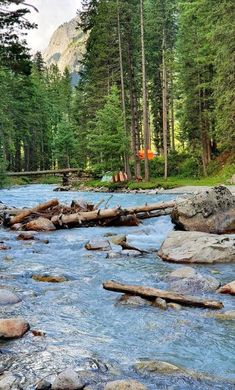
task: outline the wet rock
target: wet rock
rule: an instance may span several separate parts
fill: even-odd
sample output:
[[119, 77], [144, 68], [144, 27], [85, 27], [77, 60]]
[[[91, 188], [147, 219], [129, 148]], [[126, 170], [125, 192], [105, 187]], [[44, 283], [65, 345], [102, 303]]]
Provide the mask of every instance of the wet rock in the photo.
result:
[[15, 224], [11, 226], [11, 230], [18, 231], [22, 230], [22, 224], [20, 223], [16, 223], [18, 224]]
[[68, 279], [67, 278], [63, 276], [47, 275], [38, 275], [34, 274], [36, 275], [32, 275], [32, 279], [39, 282], [56, 283], [62, 283], [68, 281]]
[[156, 298], [153, 303], [153, 306], [157, 307], [163, 310], [167, 310], [167, 304], [165, 300], [161, 298]]
[[219, 235], [197, 232], [189, 232], [173, 231], [167, 236], [158, 253], [163, 260], [182, 263], [206, 263], [210, 264], [215, 263], [222, 263], [235, 262], [235, 237], [231, 236]]
[[196, 291], [213, 291], [217, 290], [221, 283], [215, 278], [211, 276], [206, 276], [196, 272], [193, 268], [188, 267], [184, 267], [172, 272], [169, 276], [170, 282], [170, 286], [171, 290], [179, 292], [193, 293]]
[[44, 379], [43, 379], [37, 383], [35, 387], [36, 390], [47, 390], [51, 389], [51, 383], [48, 381]]
[[13, 318], [9, 319], [0, 319], [0, 339], [4, 339], [19, 338], [23, 336], [30, 328], [29, 324], [25, 321], [21, 319]]
[[147, 387], [142, 384], [141, 383], [134, 380], [116, 380], [118, 381], [114, 381], [107, 383], [105, 387], [104, 386], [104, 390], [147, 390]]
[[167, 302], [167, 307], [173, 309], [177, 311], [180, 311], [182, 308], [183, 307], [179, 304], [172, 302], [168, 303]]
[[94, 250], [107, 251], [111, 250], [111, 247], [109, 241], [106, 239], [92, 239], [94, 240], [90, 240], [85, 246], [86, 249], [89, 250]]
[[121, 252], [123, 256], [133, 257], [137, 257], [142, 255], [142, 253], [136, 250], [130, 250], [126, 249]]
[[151, 301], [144, 299], [139, 296], [135, 296], [127, 294], [124, 294], [118, 299], [117, 304], [124, 305], [138, 306], [142, 306], [151, 305], [152, 303]]
[[126, 236], [121, 234], [119, 235], [115, 235], [108, 237], [108, 239], [111, 243], [115, 245], [119, 245], [124, 242], [126, 241]]
[[220, 288], [219, 288], [217, 292], [219, 293], [228, 294], [235, 295], [235, 281], [233, 281], [225, 285]]
[[8, 305], [15, 304], [21, 302], [21, 299], [15, 294], [11, 291], [7, 289], [3, 288], [0, 288], [0, 305]]
[[66, 369], [66, 370], [60, 373], [56, 378], [52, 385], [52, 389], [55, 390], [75, 390], [84, 389], [85, 385], [85, 383], [81, 381], [81, 380], [79, 376], [76, 372], [71, 369]]
[[0, 377], [0, 390], [12, 390], [14, 385], [14, 389], [18, 389], [18, 387], [16, 387], [16, 383], [17, 379], [12, 373], [8, 372], [4, 372]]
[[220, 313], [214, 312], [210, 312], [208, 315], [208, 317], [212, 317], [220, 320], [226, 320], [224, 321], [231, 320], [235, 320], [235, 310], [230, 310], [232, 311], [228, 311]]
[[2, 250], [6, 251], [4, 250], [10, 250], [11, 248], [11, 247], [4, 244], [5, 243], [0, 243], [0, 252]]
[[139, 362], [134, 365], [135, 370], [141, 372], [149, 372], [163, 374], [169, 375], [176, 374], [184, 373], [185, 371], [177, 366], [174, 365], [167, 362], [155, 360], [144, 360]]
[[17, 237], [17, 240], [21, 240], [25, 241], [30, 240], [34, 240], [35, 238], [34, 234], [31, 232], [24, 232], [20, 233]]
[[47, 334], [46, 333], [40, 330], [35, 330], [35, 329], [31, 331], [33, 335], [33, 336], [38, 337], [43, 337]]
[[224, 234], [225, 233], [231, 233], [235, 232], [235, 198], [227, 188], [223, 186], [219, 186], [209, 190], [192, 196], [187, 199], [176, 201], [176, 205], [172, 212], [172, 222], [181, 229], [191, 231], [200, 231], [210, 233]]
[[181, 267], [171, 272], [168, 278], [172, 280], [185, 278], [189, 278], [194, 277], [197, 273], [195, 269], [191, 267]]
[[38, 218], [27, 223], [26, 222], [25, 229], [25, 230], [34, 231], [52, 231], [56, 230], [55, 226], [54, 225], [49, 219], [41, 217]]
[[107, 257], [108, 259], [112, 259], [121, 258], [122, 256], [122, 252], [111, 251], [107, 253]]

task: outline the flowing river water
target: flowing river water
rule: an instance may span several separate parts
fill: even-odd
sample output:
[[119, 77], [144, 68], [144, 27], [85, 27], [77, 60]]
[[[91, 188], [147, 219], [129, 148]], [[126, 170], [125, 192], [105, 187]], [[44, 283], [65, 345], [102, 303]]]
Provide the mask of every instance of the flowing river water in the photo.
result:
[[[22, 303], [1, 307], [1, 318], [22, 317], [30, 323], [32, 329], [39, 329], [46, 333], [46, 337], [35, 337], [29, 332], [21, 339], [0, 343], [0, 362], [18, 375], [22, 389], [32, 390], [37, 380], [60, 371], [67, 367], [88, 370], [91, 374], [96, 373], [104, 381], [119, 378], [135, 378], [152, 390], [165, 389], [173, 390], [210, 389], [233, 390], [235, 377], [235, 342], [233, 321], [224, 321], [208, 316], [208, 310], [193, 308], [184, 308], [180, 311], [170, 310], [165, 311], [152, 307], [133, 307], [115, 304], [120, 294], [103, 290], [102, 281], [113, 279], [122, 282], [168, 289], [167, 274], [181, 266], [161, 261], [156, 253], [167, 234], [173, 227], [169, 216], [146, 220], [139, 227], [79, 228], [39, 234], [40, 238], [49, 239], [49, 243], [16, 241], [16, 232], [0, 229], [0, 241], [4, 241], [12, 249], [0, 252], [0, 284], [11, 288], [23, 298]], [[83, 199], [96, 203], [102, 198], [108, 198], [110, 194], [69, 192], [54, 194], [52, 185], [32, 185], [0, 191], [0, 200], [4, 203], [18, 207], [30, 207], [47, 200], [57, 197], [63, 202], [69, 203], [73, 199]], [[106, 258], [106, 252], [90, 252], [83, 247], [90, 238], [102, 237], [107, 233], [127, 233], [128, 242], [137, 247], [147, 249], [150, 253], [141, 257]], [[133, 368], [134, 363], [144, 359], [161, 360], [180, 366], [198, 373], [211, 375], [211, 380], [195, 374], [194, 378], [154, 374], [139, 374]], [[128, 206], [173, 199], [174, 195], [114, 194], [109, 206], [121, 205]], [[215, 276], [223, 283], [231, 281], [233, 268], [228, 264], [205, 266], [195, 266], [201, 273]], [[43, 283], [32, 280], [32, 274], [46, 274], [65, 276], [70, 280], [64, 283]], [[218, 296], [224, 303], [226, 310], [233, 310], [233, 296]], [[219, 298], [213, 294], [206, 293], [207, 297]]]

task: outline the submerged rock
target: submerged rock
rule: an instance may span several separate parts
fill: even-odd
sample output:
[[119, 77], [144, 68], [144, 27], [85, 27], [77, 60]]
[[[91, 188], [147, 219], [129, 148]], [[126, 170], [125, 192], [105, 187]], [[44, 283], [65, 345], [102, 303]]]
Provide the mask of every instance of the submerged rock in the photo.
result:
[[11, 248], [11, 247], [4, 244], [5, 243], [0, 243], [0, 251], [3, 250], [10, 250]]
[[139, 371], [140, 372], [148, 372], [172, 375], [173, 374], [183, 374], [185, 373], [184, 369], [180, 368], [179, 367], [164, 361], [152, 360], [144, 360], [139, 362], [134, 365], [135, 370]]
[[147, 387], [142, 384], [141, 383], [134, 380], [116, 380], [118, 381], [114, 381], [107, 383], [105, 387], [104, 386], [104, 390], [148, 390]]
[[142, 298], [139, 296], [132, 295], [126, 294], [124, 294], [118, 299], [117, 304], [125, 305], [138, 306], [144, 306], [148, 305], [148, 306], [152, 304], [152, 302], [146, 299]]
[[163, 260], [182, 263], [206, 263], [210, 264], [215, 263], [222, 263], [235, 262], [235, 237], [226, 236], [197, 232], [191, 232], [173, 231], [167, 236], [158, 253]]
[[216, 312], [212, 312], [208, 313], [208, 317], [212, 317], [220, 320], [226, 320], [224, 321], [231, 320], [235, 320], [235, 310], [231, 310], [231, 311], [222, 312], [218, 313]]
[[111, 250], [111, 247], [109, 241], [106, 239], [92, 239], [94, 240], [90, 240], [85, 246], [86, 249], [88, 250], [92, 250], [107, 251]]
[[7, 289], [3, 288], [0, 288], [0, 305], [8, 305], [15, 304], [21, 302], [21, 299], [15, 294], [11, 291]]
[[79, 376], [74, 370], [70, 369], [66, 369], [58, 375], [52, 385], [52, 390], [75, 390], [84, 389], [85, 385], [85, 383], [81, 380]]
[[0, 380], [0, 390], [7, 390], [18, 389], [18, 387], [16, 383], [17, 379], [12, 373], [6, 371], [2, 375], [1, 373]]
[[198, 290], [203, 291], [215, 291], [220, 286], [220, 282], [215, 278], [209, 275], [210, 276], [203, 275], [197, 272], [191, 267], [184, 267], [179, 269], [172, 272], [169, 276], [170, 286], [173, 291], [182, 292], [193, 293]]
[[13, 318], [9, 319], [0, 319], [0, 338], [4, 339], [19, 338], [23, 336], [30, 328], [29, 324], [25, 321], [21, 319]]
[[67, 278], [63, 276], [45, 275], [38, 275], [34, 274], [36, 275], [32, 275], [32, 279], [39, 282], [56, 283], [62, 283], [68, 281], [68, 279]]
[[115, 245], [119, 245], [124, 242], [126, 242], [126, 236], [121, 234], [119, 236], [119, 234], [117, 235], [109, 236], [108, 239], [111, 243]]
[[168, 307], [166, 301], [164, 299], [160, 298], [156, 298], [153, 303], [153, 306], [157, 307], [163, 310], [167, 310]]
[[223, 186], [219, 186], [209, 190], [192, 196], [185, 200], [178, 200], [172, 212], [172, 222], [181, 229], [191, 231], [198, 231], [221, 234], [235, 232], [235, 198], [229, 190], [229, 189]]
[[24, 241], [33, 240], [35, 239], [35, 235], [31, 232], [27, 231], [29, 232], [22, 232], [17, 236], [17, 240], [22, 240]]
[[219, 289], [218, 290], [217, 292], [219, 293], [228, 294], [235, 295], [235, 281], [233, 281], [223, 286]]
[[25, 230], [32, 231], [52, 231], [56, 230], [56, 228], [54, 224], [48, 219], [46, 218], [40, 217], [38, 218], [27, 223], [26, 222], [25, 229]]

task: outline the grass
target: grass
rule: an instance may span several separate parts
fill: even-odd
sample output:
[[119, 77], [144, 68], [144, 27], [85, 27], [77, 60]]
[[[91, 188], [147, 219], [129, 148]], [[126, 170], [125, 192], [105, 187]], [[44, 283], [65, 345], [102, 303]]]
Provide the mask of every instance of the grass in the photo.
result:
[[48, 176], [44, 175], [46, 176], [36, 177], [30, 177], [30, 178], [25, 176], [17, 177], [8, 177], [7, 180], [6, 185], [9, 186], [19, 185], [36, 184], [61, 184], [61, 177], [56, 176], [52, 175], [53, 176]]

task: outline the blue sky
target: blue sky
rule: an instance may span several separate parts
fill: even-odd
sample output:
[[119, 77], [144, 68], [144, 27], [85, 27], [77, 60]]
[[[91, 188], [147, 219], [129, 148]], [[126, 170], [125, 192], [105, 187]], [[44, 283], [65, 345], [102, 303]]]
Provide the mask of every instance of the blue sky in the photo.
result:
[[39, 14], [32, 9], [31, 11], [30, 20], [38, 24], [38, 29], [28, 33], [27, 41], [33, 52], [39, 50], [41, 51], [46, 48], [49, 42], [51, 36], [57, 27], [61, 24], [71, 19], [76, 16], [76, 11], [81, 8], [81, 0], [30, 0], [25, 1], [34, 5], [39, 9]]

